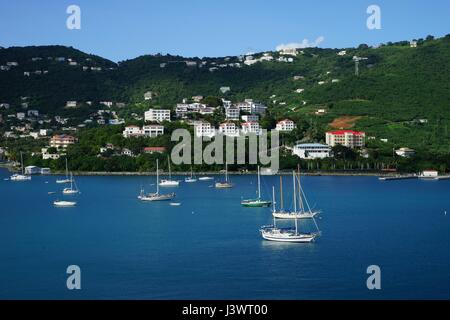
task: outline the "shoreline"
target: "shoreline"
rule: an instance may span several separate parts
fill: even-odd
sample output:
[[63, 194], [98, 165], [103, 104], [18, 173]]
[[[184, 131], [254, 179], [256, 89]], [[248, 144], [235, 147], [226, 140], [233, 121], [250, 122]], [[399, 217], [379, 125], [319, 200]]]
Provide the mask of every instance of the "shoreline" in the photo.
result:
[[[400, 175], [405, 176], [415, 174], [413, 173], [395, 173], [373, 172], [359, 172], [319, 171], [312, 171], [308, 172], [304, 171], [299, 174], [306, 176], [364, 176], [387, 177], [391, 177]], [[78, 176], [156, 176], [156, 172], [106, 172], [84, 171], [73, 171], [73, 175]], [[194, 176], [220, 176], [225, 174], [223, 172], [200, 171], [202, 172], [194, 172]], [[256, 175], [258, 171], [247, 171], [243, 172], [228, 172], [229, 175], [233, 176]], [[267, 174], [261, 173], [261, 176], [276, 175], [291, 175], [293, 170], [285, 170], [283, 171], [279, 171], [274, 174]], [[3, 168], [11, 172], [15, 172], [14, 168], [11, 164], [1, 163], [0, 168]], [[188, 171], [189, 172], [172, 172], [172, 175], [177, 176], [190, 176], [192, 172]], [[56, 171], [45, 175], [48, 176], [56, 176], [65, 175], [65, 171]], [[169, 172], [160, 171], [160, 175], [167, 175]]]

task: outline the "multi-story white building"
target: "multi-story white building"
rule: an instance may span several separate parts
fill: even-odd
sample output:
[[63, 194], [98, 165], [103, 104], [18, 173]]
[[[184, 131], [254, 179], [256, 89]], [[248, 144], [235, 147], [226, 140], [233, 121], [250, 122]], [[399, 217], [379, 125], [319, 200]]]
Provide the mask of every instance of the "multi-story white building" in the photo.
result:
[[264, 105], [260, 103], [256, 103], [251, 100], [252, 99], [247, 99], [246, 101], [237, 103], [236, 106], [240, 111], [245, 112], [252, 114], [264, 114], [266, 111], [267, 107]]
[[60, 154], [56, 153], [48, 153], [48, 148], [42, 148], [41, 151], [42, 155], [42, 159], [45, 160], [49, 159], [56, 160], [60, 158]]
[[142, 131], [143, 135], [150, 137], [156, 137], [164, 134], [164, 126], [160, 125], [145, 125], [144, 127], [143, 125]]
[[126, 138], [134, 137], [138, 137], [143, 135], [142, 131], [140, 127], [135, 125], [128, 125], [130, 126], [126, 126], [123, 132], [123, 136]]
[[226, 120], [239, 120], [240, 114], [240, 109], [234, 106], [231, 106], [225, 109]]
[[294, 130], [296, 126], [295, 125], [294, 121], [293, 121], [289, 119], [285, 119], [280, 121], [276, 124], [276, 130], [279, 131], [283, 131], [288, 132]]
[[331, 156], [331, 148], [330, 146], [317, 143], [307, 143], [303, 144], [297, 144], [293, 149], [292, 154], [296, 155], [302, 159], [321, 159], [326, 158]]
[[244, 122], [246, 123], [242, 123], [241, 128], [242, 126], [242, 133], [245, 134], [253, 133], [257, 135], [258, 135], [261, 133], [261, 129], [259, 123], [257, 122]]
[[200, 121], [202, 122], [197, 122], [194, 126], [194, 130], [197, 137], [211, 137], [215, 135], [215, 128], [211, 126], [212, 125], [208, 122], [206, 122]]
[[145, 112], [144, 117], [145, 117], [145, 121], [154, 122], [170, 121], [170, 110], [168, 109], [149, 109], [149, 110]]
[[364, 147], [365, 143], [365, 132], [359, 132], [351, 130], [339, 130], [326, 133], [326, 144], [332, 147], [338, 145], [342, 145], [347, 147], [352, 148]]
[[227, 136], [237, 136], [239, 135], [239, 131], [238, 128], [235, 123], [231, 122], [225, 122], [219, 125], [219, 132], [224, 135]]

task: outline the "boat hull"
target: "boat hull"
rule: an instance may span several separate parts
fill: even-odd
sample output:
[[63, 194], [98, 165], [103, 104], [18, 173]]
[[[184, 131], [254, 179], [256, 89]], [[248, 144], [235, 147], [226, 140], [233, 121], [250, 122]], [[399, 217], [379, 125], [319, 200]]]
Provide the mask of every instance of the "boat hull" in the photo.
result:
[[175, 193], [170, 193], [172, 194], [156, 194], [142, 195], [137, 198], [141, 200], [142, 201], [150, 202], [155, 201], [168, 201], [173, 199], [174, 197], [175, 199]]
[[314, 212], [295, 213], [281, 212], [273, 212], [272, 214], [274, 218], [281, 219], [311, 219], [315, 217], [319, 212], [316, 211]]
[[166, 181], [161, 181], [159, 184], [160, 187], [175, 187], [179, 186], [179, 181], [165, 180]]
[[232, 188], [233, 186], [232, 184], [228, 183], [216, 183], [215, 186], [215, 188], [219, 189], [223, 189]]
[[56, 201], [53, 203], [55, 207], [72, 207], [76, 206], [76, 202], [60, 201]]
[[245, 200], [241, 202], [241, 205], [245, 207], [268, 207], [271, 205], [271, 201], [257, 200]]
[[287, 229], [286, 230], [274, 228], [267, 228], [265, 229], [261, 229], [261, 235], [265, 240], [272, 241], [280, 242], [303, 243], [310, 243], [314, 241], [318, 234], [307, 234], [295, 233], [295, 230]]
[[19, 182], [26, 181], [30, 181], [31, 179], [31, 177], [30, 176], [20, 175], [14, 175], [10, 177], [10, 180], [13, 181]]

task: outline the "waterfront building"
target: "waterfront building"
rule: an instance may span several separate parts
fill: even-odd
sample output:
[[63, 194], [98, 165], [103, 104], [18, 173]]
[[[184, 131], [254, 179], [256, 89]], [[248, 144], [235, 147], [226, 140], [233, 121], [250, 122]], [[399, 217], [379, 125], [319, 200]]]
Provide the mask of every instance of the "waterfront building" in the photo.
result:
[[297, 144], [293, 149], [292, 154], [296, 155], [302, 159], [321, 159], [331, 157], [331, 147], [328, 145], [321, 144], [317, 143], [306, 143], [302, 144]]

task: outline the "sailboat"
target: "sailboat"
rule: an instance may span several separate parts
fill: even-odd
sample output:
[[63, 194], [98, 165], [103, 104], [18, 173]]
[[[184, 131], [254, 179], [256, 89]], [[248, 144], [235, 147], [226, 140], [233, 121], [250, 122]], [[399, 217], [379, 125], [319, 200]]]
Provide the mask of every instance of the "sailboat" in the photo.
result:
[[69, 179], [68, 165], [68, 161], [66, 157], [65, 161], [66, 159], [66, 178], [64, 179], [57, 179], [56, 182], [57, 184], [61, 184], [70, 183], [71, 181], [70, 177]]
[[214, 180], [214, 178], [212, 177], [206, 176], [202, 176], [204, 177], [199, 177], [198, 180], [201, 181], [207, 181]]
[[169, 175], [169, 179], [161, 179], [161, 181], [159, 184], [159, 186], [164, 187], [174, 187], [179, 186], [179, 181], [175, 180], [172, 180], [171, 175], [170, 159], [168, 157], [168, 163]]
[[139, 196], [137, 197], [142, 201], [162, 201], [171, 200], [175, 197], [175, 193], [164, 194], [160, 194], [159, 191], [159, 163], [157, 159], [156, 166], [156, 174], [157, 178], [156, 185], [157, 189], [156, 193], [153, 193], [145, 194], [144, 189], [142, 188]]
[[260, 180], [260, 168], [258, 165], [258, 198], [256, 199], [249, 199], [243, 200], [241, 201], [241, 205], [245, 207], [268, 207], [271, 205], [271, 201], [261, 199]]
[[21, 160], [21, 174], [13, 174], [10, 178], [11, 181], [27, 181], [31, 180], [31, 176], [25, 175], [24, 172], [23, 160], [23, 156], [22, 152], [20, 152]]
[[[281, 242], [304, 243], [309, 243], [314, 241], [321, 234], [317, 225], [314, 218], [312, 219], [317, 230], [317, 232], [305, 233], [300, 232], [299, 227], [298, 218], [294, 217], [295, 224], [295, 228], [279, 228], [277, 225], [277, 220], [274, 215], [273, 220], [273, 225], [265, 226], [261, 226], [260, 231], [261, 235], [265, 240]], [[273, 186], [273, 212], [276, 212], [275, 190]], [[293, 172], [293, 181], [295, 187], [295, 172]], [[295, 207], [296, 200], [295, 199], [294, 206]]]
[[64, 188], [63, 190], [63, 194], [68, 195], [78, 194], [79, 192], [78, 188], [75, 181], [73, 177], [73, 175], [71, 172], [70, 181], [70, 188]]
[[226, 163], [225, 170], [225, 181], [221, 182], [216, 182], [215, 187], [219, 189], [232, 188], [233, 186], [234, 185], [230, 182], [229, 181], [228, 176], [227, 165]]
[[[275, 209], [272, 213], [273, 217], [279, 219], [310, 219], [314, 217], [321, 212], [317, 210], [315, 211], [311, 210], [300, 182], [300, 175], [295, 174], [293, 183], [294, 211], [285, 211], [282, 205], [280, 210], [276, 211]], [[282, 181], [280, 176], [280, 183], [281, 203], [283, 203]], [[297, 210], [297, 199], [298, 203], [299, 210]], [[298, 190], [298, 195], [296, 190], [296, 189]], [[306, 208], [304, 207], [306, 203]]]
[[191, 165], [191, 176], [186, 178], [185, 177], [185, 182], [188, 183], [192, 183], [197, 181], [197, 180], [193, 175], [193, 169]]

